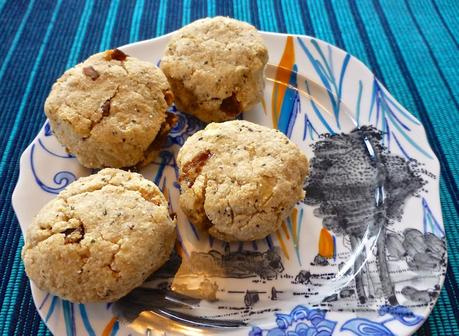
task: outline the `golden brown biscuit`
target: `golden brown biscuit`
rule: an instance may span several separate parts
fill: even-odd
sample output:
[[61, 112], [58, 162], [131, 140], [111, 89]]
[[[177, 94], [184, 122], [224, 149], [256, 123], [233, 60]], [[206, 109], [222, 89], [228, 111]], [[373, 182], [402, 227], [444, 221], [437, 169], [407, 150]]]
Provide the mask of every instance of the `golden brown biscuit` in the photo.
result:
[[198, 20], [184, 27], [174, 34], [169, 43], [162, 59], [160, 65], [168, 79], [176, 98], [176, 104], [179, 109], [195, 116], [205, 122], [231, 120], [261, 101], [264, 87], [264, 68], [268, 60], [267, 48], [255, 27], [237, 20], [224, 17], [215, 17]]
[[161, 70], [154, 65], [126, 55], [117, 49], [115, 49], [93, 55], [85, 61], [66, 71], [53, 86], [45, 104], [45, 111], [57, 139], [66, 147], [68, 152], [75, 155], [82, 165], [89, 168], [113, 167], [117, 168], [133, 166], [140, 163], [145, 164], [153, 159], [152, 152], [157, 151], [160, 144], [155, 140], [162, 130], [167, 129], [166, 120], [166, 111], [173, 99], [167, 80]]
[[28, 229], [22, 255], [27, 274], [40, 289], [48, 291], [70, 301], [84, 303], [116, 300], [143, 283], [145, 279], [168, 259], [176, 238], [175, 221], [170, 218], [168, 211], [168, 203], [156, 185], [138, 174], [115, 169], [105, 169], [96, 174], [81, 178], [71, 184], [54, 199], [43, 207]]
[[297, 201], [304, 199], [303, 183], [308, 171], [308, 160], [298, 147], [279, 131], [241, 120], [220, 123], [211, 123], [207, 127], [188, 138], [178, 155], [177, 162], [180, 169], [180, 182], [181, 186], [180, 205], [193, 224], [208, 231], [213, 236], [228, 241], [247, 241], [263, 238], [278, 229], [282, 222], [291, 212]]

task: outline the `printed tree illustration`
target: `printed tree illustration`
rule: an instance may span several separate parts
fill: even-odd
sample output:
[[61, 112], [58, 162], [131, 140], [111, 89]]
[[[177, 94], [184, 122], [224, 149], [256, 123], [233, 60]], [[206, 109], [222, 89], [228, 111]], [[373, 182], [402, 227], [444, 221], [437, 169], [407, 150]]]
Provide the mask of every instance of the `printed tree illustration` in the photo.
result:
[[[349, 237], [352, 250], [356, 251], [366, 237], [377, 237], [376, 243], [377, 263], [382, 290], [387, 301], [392, 305], [397, 305], [397, 301], [388, 267], [386, 248], [386, 230], [392, 221], [401, 219], [404, 203], [406, 199], [415, 194], [423, 186], [423, 179], [415, 172], [414, 163], [397, 156], [389, 154], [381, 144], [381, 133], [370, 126], [353, 130], [350, 134], [339, 134], [324, 137], [313, 145], [315, 157], [311, 160], [311, 170], [309, 179], [305, 187], [306, 193], [305, 204], [318, 206], [314, 211], [315, 215], [322, 218], [323, 226], [337, 235], [345, 235]], [[353, 266], [356, 290], [359, 301], [364, 304], [367, 300], [362, 275], [366, 254], [364, 249], [355, 258]]]

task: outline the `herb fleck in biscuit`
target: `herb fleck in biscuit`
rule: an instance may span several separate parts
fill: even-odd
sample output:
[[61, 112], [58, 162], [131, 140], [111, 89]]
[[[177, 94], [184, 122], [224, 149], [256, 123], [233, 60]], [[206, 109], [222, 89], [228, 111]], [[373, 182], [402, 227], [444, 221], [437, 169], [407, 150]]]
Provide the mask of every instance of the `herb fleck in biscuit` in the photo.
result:
[[82, 178], [71, 184], [54, 199], [42, 208], [27, 231], [25, 245], [22, 252], [22, 256], [27, 274], [40, 288], [73, 302], [86, 302], [113, 301], [125, 295], [134, 288], [142, 284], [145, 279], [168, 259], [175, 242], [175, 221], [170, 218], [168, 211], [168, 203], [155, 185], [138, 174], [115, 169], [105, 169], [96, 174]]
[[71, 154], [75, 155], [82, 165], [91, 168], [113, 167], [118, 168], [145, 164], [155, 158], [151, 153], [157, 152], [171, 126], [168, 122], [175, 122], [172, 117], [166, 118], [166, 111], [173, 99], [168, 82], [161, 70], [152, 64], [128, 56], [118, 49], [115, 49], [93, 55], [85, 61], [66, 71], [53, 86], [45, 104], [45, 111], [55, 135]]
[[181, 186], [180, 205], [192, 223], [202, 229], [207, 230], [213, 236], [226, 241], [246, 241], [260, 239], [277, 230], [283, 221], [291, 212], [297, 201], [304, 199], [303, 183], [308, 171], [308, 160], [298, 147], [279, 131], [241, 120], [213, 123], [188, 138], [178, 155], [177, 162], [180, 169], [180, 182]]
[[268, 60], [267, 48], [255, 27], [240, 21], [224, 17], [215, 17], [198, 20], [184, 27], [174, 34], [167, 47], [160, 66], [167, 77], [176, 98], [175, 103], [179, 109], [195, 116], [205, 122], [232, 120], [240, 113], [249, 109], [262, 99], [264, 84], [264, 68]]

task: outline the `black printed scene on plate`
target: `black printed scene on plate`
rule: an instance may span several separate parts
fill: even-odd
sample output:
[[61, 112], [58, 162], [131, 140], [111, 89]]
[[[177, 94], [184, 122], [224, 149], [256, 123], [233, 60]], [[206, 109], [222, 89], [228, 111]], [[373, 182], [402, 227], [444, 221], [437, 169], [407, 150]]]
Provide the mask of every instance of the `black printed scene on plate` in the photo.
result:
[[[324, 135], [312, 145], [313, 153], [310, 163], [310, 175], [304, 187], [306, 192], [305, 204], [313, 208], [314, 217], [321, 219], [323, 227], [334, 234], [347, 249], [341, 252], [340, 258], [317, 255], [301, 267], [287, 267], [280, 250], [276, 247], [256, 251], [234, 248], [228, 244], [220, 250], [216, 248], [206, 252], [195, 251], [182, 260], [176, 252], [166, 265], [149, 279], [142, 288], [138, 288], [113, 305], [114, 313], [131, 321], [143, 310], [152, 310], [163, 306], [180, 309], [185, 305], [213, 307], [206, 316], [249, 320], [252, 316], [279, 310], [280, 305], [295, 298], [301, 304], [333, 311], [374, 311], [383, 305], [398, 305], [402, 299], [404, 305], [410, 307], [420, 307], [432, 304], [439, 291], [438, 272], [444, 272], [446, 250], [445, 241], [431, 233], [425, 233], [413, 228], [394, 230], [394, 224], [401, 221], [405, 204], [410, 198], [418, 196], [430, 174], [422, 169], [417, 162], [389, 153], [382, 143], [382, 133], [372, 127], [363, 126], [346, 134]], [[169, 301], [164, 301], [164, 295], [175, 296], [176, 307]], [[307, 221], [303, 233], [307, 232]]]

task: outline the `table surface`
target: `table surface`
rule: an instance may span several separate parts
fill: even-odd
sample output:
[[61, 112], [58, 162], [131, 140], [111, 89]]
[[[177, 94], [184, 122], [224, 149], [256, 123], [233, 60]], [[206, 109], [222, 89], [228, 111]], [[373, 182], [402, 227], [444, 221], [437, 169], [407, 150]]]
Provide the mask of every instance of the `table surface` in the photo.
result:
[[458, 318], [454, 316], [459, 312], [459, 65], [459, 2], [426, 0], [334, 1], [325, 0], [243, 1], [226, 2], [222, 0], [99, 1], [91, 0], [53, 1], [47, 0], [37, 1], [0, 0], [0, 185], [0, 335], [49, 334], [35, 309], [20, 256], [23, 239], [11, 205], [11, 196], [18, 177], [18, 164], [21, 153], [32, 140], [44, 122], [43, 104], [53, 82], [66, 69], [96, 52], [125, 44], [158, 36], [177, 29], [194, 20], [204, 16], [224, 15], [250, 22], [262, 30], [315, 36], [348, 51], [367, 64], [395, 97], [424, 124], [430, 143], [441, 163], [441, 201], [448, 242], [449, 262], [445, 284], [433, 313], [416, 335], [459, 335]]

